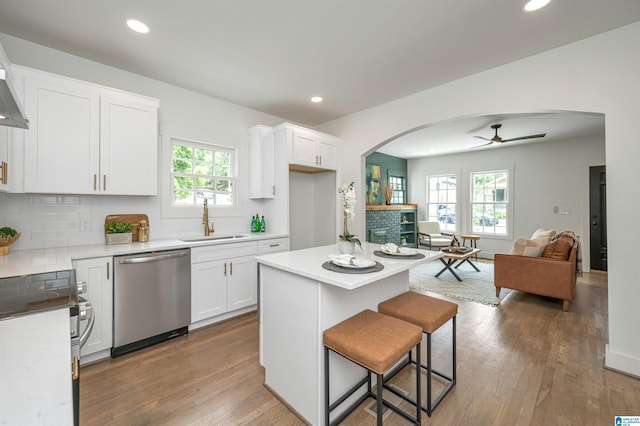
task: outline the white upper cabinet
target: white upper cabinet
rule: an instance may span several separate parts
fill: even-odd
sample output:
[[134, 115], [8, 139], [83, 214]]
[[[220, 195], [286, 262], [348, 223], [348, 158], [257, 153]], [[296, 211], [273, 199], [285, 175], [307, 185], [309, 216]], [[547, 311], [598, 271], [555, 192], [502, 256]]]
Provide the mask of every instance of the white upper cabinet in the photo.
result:
[[269, 199], [275, 197], [275, 152], [274, 135], [270, 127], [262, 125], [257, 125], [250, 128], [248, 132], [249, 136], [249, 198], [254, 199]]
[[148, 98], [25, 68], [18, 68], [16, 74], [24, 76], [25, 98], [25, 108], [30, 119], [30, 129], [25, 132], [24, 192], [68, 194], [157, 195], [157, 117], [158, 101]]
[[117, 93], [119, 94], [102, 95], [100, 101], [100, 174], [102, 178], [101, 192], [107, 194], [150, 195], [157, 195], [157, 103], [141, 99], [135, 96]]
[[307, 172], [315, 172], [327, 170], [338, 170], [338, 145], [339, 139], [330, 135], [287, 123], [285, 123], [273, 129], [277, 139], [278, 138], [286, 137], [289, 154], [289, 163], [292, 170]]

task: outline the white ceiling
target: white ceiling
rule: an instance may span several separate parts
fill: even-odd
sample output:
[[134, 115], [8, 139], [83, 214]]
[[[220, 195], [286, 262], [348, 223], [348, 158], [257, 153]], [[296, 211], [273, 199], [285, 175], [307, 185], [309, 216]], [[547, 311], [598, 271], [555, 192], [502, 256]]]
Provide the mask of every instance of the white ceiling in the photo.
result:
[[[498, 149], [525, 144], [542, 143], [557, 143], [565, 140], [596, 135], [604, 138], [605, 124], [604, 114], [559, 111], [539, 113], [516, 113], [496, 115], [486, 115], [462, 118], [407, 131], [376, 151], [406, 159], [491, 149]], [[493, 124], [502, 124], [497, 134], [503, 139], [508, 139], [531, 135], [547, 134], [541, 138], [505, 142], [499, 145], [488, 145], [487, 141], [474, 137], [479, 136], [490, 139], [495, 135], [495, 130], [489, 127]]]
[[[173, 0], [136, 1], [124, 0], [0, 0], [0, 32], [173, 84], [306, 125], [313, 126], [469, 75], [640, 20], [640, 0], [554, 0], [545, 8], [533, 14], [522, 13], [523, 0], [190, 0], [181, 2]], [[148, 35], [133, 34], [123, 22], [132, 17], [142, 20], [152, 29]], [[324, 96], [323, 104], [312, 104], [307, 100], [314, 95]], [[505, 121], [504, 137], [512, 136]]]

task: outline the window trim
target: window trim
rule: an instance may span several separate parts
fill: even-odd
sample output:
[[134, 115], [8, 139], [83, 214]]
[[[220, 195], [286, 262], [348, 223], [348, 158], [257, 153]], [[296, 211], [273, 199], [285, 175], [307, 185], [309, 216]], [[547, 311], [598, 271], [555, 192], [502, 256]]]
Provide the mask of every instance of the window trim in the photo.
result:
[[[461, 188], [460, 184], [462, 181], [460, 172], [433, 172], [431, 173], [427, 173], [425, 177], [425, 220], [429, 221], [429, 204], [438, 204], [438, 202], [432, 203], [429, 200], [429, 179], [437, 177], [455, 177], [456, 181], [456, 192], [455, 201], [456, 219], [453, 230], [447, 229], [443, 229], [443, 231], [452, 232], [457, 235], [461, 233], [460, 219], [461, 215], [461, 202], [462, 190], [465, 188]], [[448, 204], [452, 204], [450, 201]]]
[[234, 200], [234, 205], [230, 206], [224, 206], [209, 204], [209, 216], [213, 218], [216, 217], [234, 217], [242, 215], [242, 200], [240, 199], [239, 176], [240, 173], [238, 160], [239, 152], [238, 148], [224, 145], [197, 140], [179, 136], [165, 135], [163, 139], [160, 179], [161, 183], [161, 217], [174, 218], [189, 218], [202, 216], [203, 210], [203, 205], [174, 205], [172, 202], [173, 195], [172, 190], [173, 186], [172, 181], [172, 147], [174, 143], [183, 143], [190, 146], [199, 147], [206, 149], [213, 149], [218, 148], [226, 152], [230, 152], [232, 157], [230, 163], [232, 186], [233, 184], [232, 196]]
[[[515, 166], [509, 167], [497, 167], [489, 169], [486, 168], [474, 170], [469, 170], [469, 207], [468, 224], [471, 234], [475, 234], [495, 239], [511, 239], [513, 235], [514, 223], [514, 208]], [[500, 202], [495, 204], [506, 204], [507, 218], [507, 225], [505, 230], [506, 234], [499, 234], [488, 232], [475, 231], [473, 221], [473, 195], [474, 191], [473, 178], [474, 174], [503, 172], [502, 171], [506, 172], [508, 180], [507, 191], [507, 202]]]

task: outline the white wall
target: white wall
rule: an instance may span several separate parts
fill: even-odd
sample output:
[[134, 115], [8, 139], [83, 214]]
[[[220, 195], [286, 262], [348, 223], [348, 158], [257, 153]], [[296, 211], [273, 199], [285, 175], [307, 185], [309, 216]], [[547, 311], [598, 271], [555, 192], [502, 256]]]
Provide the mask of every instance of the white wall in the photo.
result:
[[[364, 156], [395, 135], [422, 125], [469, 115], [554, 110], [596, 112], [605, 114], [606, 139], [609, 293], [609, 341], [605, 356], [607, 366], [640, 376], [640, 342], [636, 326], [640, 321], [640, 311], [637, 307], [640, 295], [636, 269], [638, 232], [637, 215], [640, 210], [640, 189], [637, 184], [637, 160], [640, 156], [640, 147], [637, 122], [640, 115], [640, 54], [640, 22], [465, 78], [342, 118], [321, 126], [323, 131], [338, 135], [342, 142], [342, 164], [360, 164], [360, 167], [342, 167], [342, 180], [356, 182], [360, 200], [364, 197]], [[362, 205], [354, 225], [364, 232], [364, 209]]]
[[[248, 232], [250, 228], [250, 217], [257, 212], [263, 214], [270, 209], [263, 200], [247, 200], [248, 169], [247, 152], [248, 139], [246, 130], [251, 126], [259, 123], [271, 126], [279, 124], [285, 120], [161, 82], [48, 48], [0, 33], [0, 41], [12, 63], [25, 66], [156, 98], [160, 100], [159, 118], [163, 144], [172, 136], [236, 147], [239, 151], [239, 197], [244, 212], [241, 216], [229, 217], [218, 217], [214, 209], [209, 210], [214, 219], [216, 232]], [[102, 243], [104, 239], [102, 227], [106, 214], [135, 213], [148, 214], [150, 221], [150, 235], [152, 239], [202, 234], [201, 217], [177, 219], [160, 217], [160, 197], [116, 197], [100, 196], [64, 197], [0, 193], [0, 226], [10, 226], [22, 231], [22, 237], [12, 249], [17, 250], [36, 248]], [[80, 221], [89, 218], [91, 230], [80, 232]], [[270, 227], [270, 231], [287, 231]], [[283, 222], [275, 221], [278, 226], [283, 226]], [[269, 223], [270, 218], [267, 214], [265, 218]]]
[[289, 191], [290, 249], [295, 250], [331, 244], [336, 242], [337, 238], [336, 227], [336, 215], [335, 217], [337, 191], [336, 172], [313, 173], [289, 172]]
[[[554, 229], [558, 231], [571, 230], [580, 236], [583, 248], [584, 270], [589, 270], [589, 167], [605, 164], [604, 128], [602, 134], [578, 139], [511, 146], [506, 144], [498, 148], [451, 155], [408, 160], [409, 201], [419, 205], [419, 220], [426, 220], [426, 175], [447, 173], [461, 174], [461, 180], [458, 184], [460, 205], [457, 210], [459, 233], [473, 233], [469, 224], [468, 201], [470, 197], [470, 172], [506, 169], [515, 169], [510, 181], [513, 191], [513, 224], [512, 233], [508, 238], [500, 237], [481, 236], [479, 247], [485, 257], [492, 257], [496, 253], [508, 253], [516, 237], [529, 237], [537, 228]], [[572, 211], [569, 216], [553, 212], [553, 206]]]

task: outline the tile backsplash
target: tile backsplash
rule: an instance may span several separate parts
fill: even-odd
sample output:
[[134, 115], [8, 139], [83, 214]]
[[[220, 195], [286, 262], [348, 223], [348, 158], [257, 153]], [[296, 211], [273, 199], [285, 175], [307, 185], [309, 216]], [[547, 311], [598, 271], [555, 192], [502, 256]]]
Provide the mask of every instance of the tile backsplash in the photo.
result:
[[[130, 214], [134, 213], [147, 214], [150, 220], [150, 239], [174, 238], [181, 235], [197, 234], [202, 230], [201, 217], [193, 218], [172, 218], [164, 219], [160, 217], [160, 202], [158, 197], [75, 196], [66, 196], [0, 193], [0, 227], [7, 226], [14, 228], [22, 234], [20, 240], [11, 246], [11, 250], [22, 250], [73, 246], [104, 243], [104, 233], [103, 228], [105, 217], [112, 214]], [[223, 230], [236, 231], [239, 224], [244, 224], [244, 218], [216, 218], [216, 229]]]

